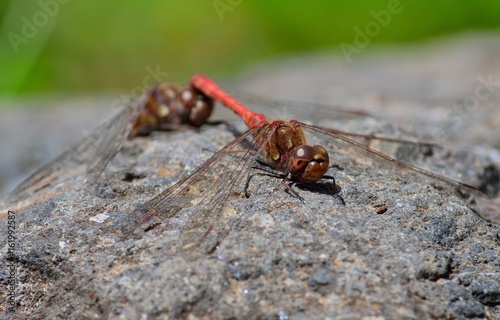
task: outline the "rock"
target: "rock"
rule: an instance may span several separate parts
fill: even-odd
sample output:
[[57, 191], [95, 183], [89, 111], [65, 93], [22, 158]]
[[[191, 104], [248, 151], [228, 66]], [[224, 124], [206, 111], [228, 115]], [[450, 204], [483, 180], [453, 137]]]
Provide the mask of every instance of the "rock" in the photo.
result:
[[[8, 221], [16, 220], [12, 256], [1, 250], [2, 269], [0, 283], [7, 288], [11, 270], [3, 266], [12, 265], [17, 283], [15, 312], [3, 311], [3, 316], [37, 319], [71, 318], [76, 319], [166, 319], [276, 318], [285, 319], [335, 318], [413, 319], [418, 318], [500, 318], [498, 249], [500, 227], [484, 222], [475, 215], [468, 200], [448, 187], [419, 176], [409, 175], [357, 154], [346, 154], [332, 141], [325, 142], [334, 166], [329, 173], [334, 175], [346, 205], [332, 194], [331, 180], [309, 188], [295, 187], [306, 202], [291, 196], [276, 178], [256, 175], [250, 185], [250, 198], [243, 197], [242, 186], [237, 186], [229, 196], [221, 225], [229, 224], [233, 227], [212, 252], [188, 260], [179, 244], [180, 230], [173, 226], [186, 224], [193, 211], [174, 217], [170, 223], [148, 232], [129, 237], [121, 232], [124, 221], [134, 221], [138, 206], [167, 188], [199, 165], [235, 136], [226, 124], [201, 127], [199, 131], [161, 132], [129, 141], [95, 188], [87, 186], [83, 176], [75, 176], [58, 185], [50, 185], [29, 197], [7, 206], [14, 214], [1, 210], [0, 228], [7, 231]], [[498, 167], [499, 113], [495, 111], [500, 100], [500, 91], [495, 87], [473, 112], [462, 114], [459, 127], [451, 126], [453, 119], [446, 116], [455, 103], [473, 95], [477, 85], [491, 74], [497, 82], [500, 66], [497, 62], [500, 46], [497, 35], [475, 36], [440, 41], [419, 49], [396, 51], [383, 56], [367, 56], [347, 65], [341, 57], [311, 56], [279, 61], [244, 76], [248, 81], [241, 88], [284, 96], [306, 91], [301, 100], [313, 99], [364, 108], [378, 116], [374, 118], [356, 117], [348, 120], [320, 115], [322, 124], [349, 131], [424, 138], [432, 137], [432, 130], [444, 129], [448, 146], [430, 151], [413, 147], [372, 144], [389, 153], [454, 178], [480, 185], [481, 170], [490, 170], [482, 176], [491, 181], [492, 166]], [[241, 121], [229, 123], [241, 132]]]
[[331, 271], [326, 268], [325, 266], [321, 266], [308, 280], [308, 284], [310, 287], [323, 286], [331, 284], [334, 280], [334, 276]]
[[452, 260], [447, 253], [439, 252], [434, 252], [431, 254], [424, 252], [420, 254], [422, 261], [416, 275], [417, 279], [427, 279], [435, 281], [440, 278], [448, 278], [451, 271], [451, 262]]

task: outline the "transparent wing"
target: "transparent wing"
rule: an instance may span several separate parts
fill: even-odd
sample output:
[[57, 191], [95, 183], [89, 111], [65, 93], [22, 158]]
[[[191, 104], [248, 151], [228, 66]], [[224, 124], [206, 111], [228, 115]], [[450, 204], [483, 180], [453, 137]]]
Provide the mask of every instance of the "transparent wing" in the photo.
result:
[[145, 96], [138, 99], [132, 104], [121, 111], [111, 119], [103, 123], [89, 135], [76, 144], [66, 149], [67, 150], [55, 159], [41, 167], [19, 185], [11, 192], [11, 196], [16, 197], [21, 197], [41, 189], [57, 180], [64, 180], [74, 175], [81, 174], [86, 171], [89, 183], [95, 182], [99, 176], [109, 163], [119, 151], [130, 132], [134, 123], [142, 109], [146, 97]]
[[92, 184], [96, 182], [102, 173], [121, 149], [132, 130], [134, 125], [146, 102], [149, 97], [149, 94], [145, 94], [133, 102], [133, 104], [126, 108], [116, 116], [99, 127], [91, 136], [97, 139], [94, 143], [96, 149], [91, 153], [95, 156], [89, 160], [87, 167], [87, 181]]
[[[313, 132], [320, 134], [327, 140], [331, 138], [344, 143], [348, 147], [343, 149], [352, 150], [355, 152], [360, 152], [372, 158], [382, 160], [393, 167], [402, 168], [401, 172], [408, 172], [427, 177], [433, 180], [438, 181], [462, 191], [472, 194], [478, 199], [482, 201], [489, 201], [488, 197], [480, 191], [474, 186], [457, 181], [438, 174], [398, 160], [381, 152], [367, 146], [353, 139], [348, 137], [349, 136], [371, 139], [371, 135], [362, 135], [326, 128], [300, 123], [301, 126]], [[475, 212], [479, 217], [491, 223], [500, 224], [500, 216], [495, 212], [479, 213]], [[429, 144], [425, 142], [421, 143], [413, 141], [395, 139], [393, 138], [385, 138], [375, 137], [375, 139], [384, 140], [391, 142], [402, 143], [411, 143], [425, 146]]]
[[321, 132], [316, 130], [316, 132], [320, 132], [321, 134], [325, 134], [324, 130], [331, 134], [358, 138], [362, 138], [368, 140], [377, 140], [390, 142], [402, 144], [409, 144], [416, 145], [424, 147], [440, 147], [440, 145], [432, 142], [426, 141], [410, 140], [406, 139], [402, 139], [375, 134], [362, 134], [344, 131], [330, 128], [326, 128], [303, 124], [309, 128], [314, 127], [322, 130]]
[[290, 119], [305, 119], [309, 120], [330, 119], [340, 119], [353, 118], [366, 116], [373, 117], [368, 112], [354, 107], [321, 104], [308, 101], [286, 100], [277, 100], [235, 90], [226, 90], [229, 94], [245, 105], [252, 107], [252, 111], [268, 115], [272, 115], [272, 118], [281, 120]]
[[229, 196], [236, 186], [240, 186], [243, 178], [261, 152], [264, 141], [268, 140], [272, 130], [269, 125], [262, 128], [250, 130], [228, 144], [191, 173], [186, 176], [174, 185], [138, 208], [132, 217], [124, 226], [123, 233], [136, 232], [139, 225], [141, 229], [147, 231], [162, 223], [166, 229], [181, 231], [180, 240], [180, 248], [188, 259], [193, 259], [201, 254], [211, 252], [219, 244], [239, 218], [223, 211]]
[[[252, 111], [264, 114], [274, 113], [275, 118], [280, 120], [289, 119], [310, 119], [312, 114], [314, 119], [332, 119], [362, 117], [374, 117], [364, 110], [344, 107], [335, 105], [328, 105], [305, 101], [281, 100], [275, 100], [235, 90], [229, 90], [230, 95], [235, 98], [244, 105], [252, 106]], [[334, 129], [329, 129], [329, 131], [346, 136], [357, 137], [372, 140], [379, 140], [393, 142], [397, 143], [412, 144], [431, 147], [439, 147], [439, 145], [431, 142], [427, 142], [412, 140], [398, 139], [375, 134], [360, 134]]]

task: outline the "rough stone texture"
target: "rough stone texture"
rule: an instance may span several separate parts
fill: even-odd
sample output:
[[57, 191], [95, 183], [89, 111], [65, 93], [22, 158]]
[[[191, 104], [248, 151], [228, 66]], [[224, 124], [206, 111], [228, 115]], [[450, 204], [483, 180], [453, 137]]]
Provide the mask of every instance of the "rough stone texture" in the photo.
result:
[[[176, 243], [179, 234], [174, 230], [156, 230], [139, 237], [123, 237], [118, 230], [120, 221], [133, 215], [134, 208], [160, 192], [197, 166], [235, 136], [224, 125], [203, 127], [200, 131], [158, 133], [129, 141], [103, 177], [96, 196], [85, 184], [84, 177], [73, 178], [60, 185], [47, 187], [32, 197], [13, 204], [11, 208], [16, 214], [17, 232], [15, 264], [18, 283], [16, 318], [51, 319], [351, 319], [500, 319], [500, 227], [486, 223], [475, 216], [465, 198], [427, 179], [400, 174], [389, 167], [358, 155], [345, 155], [330, 141], [325, 142], [336, 167], [332, 169], [347, 205], [328, 194], [328, 185], [297, 189], [307, 202], [303, 203], [288, 194], [277, 180], [267, 176], [257, 176], [252, 182], [248, 199], [241, 196], [237, 186], [226, 207], [228, 217], [239, 217], [239, 222], [214, 252], [194, 260], [186, 259]], [[444, 141], [432, 133], [444, 129], [446, 148], [430, 153], [415, 147], [380, 147], [393, 156], [474, 184], [488, 184], [486, 188], [494, 197], [498, 192], [495, 171], [499, 163], [500, 86], [492, 87], [492, 93], [472, 112], [452, 113], [453, 105], [475, 94], [479, 75], [500, 82], [500, 43], [497, 35], [472, 35], [437, 41], [426, 46], [356, 57], [349, 66], [342, 58], [324, 54], [275, 61], [243, 76], [240, 88], [264, 94], [329, 102], [365, 109], [378, 117], [345, 120], [319, 115], [322, 125], [358, 132], [392, 134], [401, 137], [416, 137]], [[127, 172], [146, 176], [141, 179], [122, 179]], [[277, 108], [266, 113], [301, 113]], [[7, 229], [4, 210], [0, 213], [2, 230]], [[2, 269], [0, 281], [5, 286], [8, 270]], [[2, 266], [7, 263], [5, 242], [2, 249]]]

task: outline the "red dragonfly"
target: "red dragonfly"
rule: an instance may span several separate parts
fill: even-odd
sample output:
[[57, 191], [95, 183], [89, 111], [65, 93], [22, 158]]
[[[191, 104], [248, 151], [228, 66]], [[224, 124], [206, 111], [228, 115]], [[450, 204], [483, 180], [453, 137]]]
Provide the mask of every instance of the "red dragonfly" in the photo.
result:
[[326, 140], [340, 142], [346, 147], [403, 169], [479, 195], [482, 195], [475, 187], [434, 173], [395, 159], [356, 140], [358, 138], [387, 141], [397, 143], [407, 143], [423, 146], [432, 146], [432, 143], [410, 141], [373, 135], [364, 135], [311, 125], [294, 120], [269, 120], [266, 116], [251, 111], [205, 76], [198, 74], [191, 78], [191, 85], [207, 96], [222, 103], [243, 119], [249, 130], [229, 143], [192, 172], [154, 198], [138, 208], [134, 214], [134, 221], [127, 224], [124, 231], [136, 230], [138, 221], [144, 231], [149, 231], [166, 221], [167, 227], [175, 225], [183, 213], [188, 215], [187, 223], [180, 222], [181, 228], [180, 244], [183, 251], [200, 253], [213, 251], [231, 229], [233, 223], [224, 212], [224, 207], [235, 186], [242, 185], [243, 179], [256, 161], [262, 162], [282, 174], [283, 179], [292, 180], [304, 185], [310, 185], [325, 177], [331, 178], [333, 185], [332, 194], [339, 191], [334, 179], [325, 175], [331, 165], [327, 150], [319, 145], [309, 145], [306, 140], [305, 129]]
[[[214, 100], [205, 95], [192, 85], [182, 88], [174, 83], [161, 83], [152, 86], [142, 95], [112, 118], [103, 123], [89, 135], [76, 144], [68, 148], [60, 156], [41, 167], [21, 183], [11, 192], [9, 200], [15, 200], [44, 188], [50, 185], [80, 174], [85, 173], [87, 182], [92, 187], [105, 169], [121, 149], [126, 139], [136, 136], [146, 135], [153, 130], [174, 130], [182, 128], [197, 128], [208, 122], [214, 108]], [[334, 112], [338, 116], [346, 117], [359, 116], [368, 116], [365, 112], [357, 110], [346, 110], [338, 107]], [[258, 97], [241, 93], [234, 93], [243, 99], [257, 105], [264, 100], [268, 107], [270, 102]], [[325, 106], [308, 103], [319, 115]], [[293, 105], [298, 103], [287, 101], [280, 104]], [[278, 101], [270, 104], [280, 105]], [[328, 109], [332, 109], [331, 105]]]
[[147, 134], [152, 130], [172, 130], [183, 126], [198, 127], [207, 122], [213, 110], [214, 101], [191, 86], [182, 88], [172, 83], [162, 83], [152, 86], [140, 97], [109, 120], [103, 123], [88, 136], [75, 145], [69, 148], [62, 154], [54, 160], [44, 165], [20, 184], [11, 192], [11, 196], [18, 197], [34, 192], [45, 187], [63, 175], [66, 179], [71, 176], [68, 171], [79, 173], [82, 169], [86, 170], [87, 180], [91, 185], [96, 182], [101, 174], [121, 149], [127, 137]]

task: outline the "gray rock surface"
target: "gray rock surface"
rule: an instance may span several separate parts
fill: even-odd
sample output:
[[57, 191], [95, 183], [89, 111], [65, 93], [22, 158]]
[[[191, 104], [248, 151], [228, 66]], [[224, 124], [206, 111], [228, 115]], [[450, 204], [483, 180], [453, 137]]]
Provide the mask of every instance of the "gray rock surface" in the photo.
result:
[[[103, 176], [96, 190], [87, 186], [84, 177], [77, 176], [10, 205], [16, 219], [15, 257], [6, 256], [7, 242], [2, 243], [2, 266], [13, 263], [17, 281], [16, 312], [7, 316], [22, 319], [442, 319], [500, 319], [500, 227], [484, 222], [474, 214], [470, 199], [423, 177], [404, 174], [400, 170], [358, 154], [346, 154], [332, 141], [324, 141], [335, 166], [330, 172], [341, 186], [346, 205], [331, 195], [328, 183], [309, 188], [296, 188], [306, 203], [289, 195], [276, 179], [266, 176], [256, 176], [250, 186], [250, 199], [241, 195], [242, 186], [236, 186], [227, 203], [224, 221], [238, 221], [214, 252], [190, 260], [178, 245], [179, 231], [174, 228], [160, 228], [136, 237], [127, 237], [120, 233], [120, 222], [133, 218], [135, 208], [168, 187], [199, 165], [234, 137], [226, 124], [204, 127], [198, 131], [161, 132], [128, 141], [120, 154]], [[320, 54], [275, 61], [243, 75], [239, 88], [268, 95], [318, 101], [363, 109], [375, 114], [374, 118], [359, 117], [344, 119], [302, 111], [273, 108], [267, 114], [309, 113], [316, 123], [353, 132], [378, 133], [406, 138], [416, 137], [445, 143], [447, 147], [430, 152], [417, 147], [371, 144], [395, 157], [484, 188], [494, 197], [498, 195], [499, 131], [500, 86], [493, 86], [487, 98], [478, 100], [481, 105], [458, 115], [449, 111], [476, 92], [480, 76], [500, 82], [500, 43], [497, 35], [475, 35], [437, 41], [421, 47], [367, 54], [346, 65], [342, 57]], [[0, 228], [7, 231], [7, 211], [0, 212]], [[0, 285], [6, 286], [9, 269], [2, 267]], [[143, 178], [124, 179], [128, 172]], [[186, 214], [179, 218], [181, 226], [190, 216]], [[239, 121], [229, 122], [241, 131]]]

